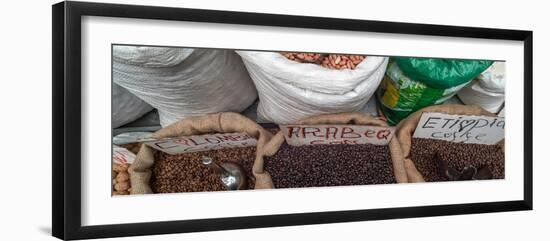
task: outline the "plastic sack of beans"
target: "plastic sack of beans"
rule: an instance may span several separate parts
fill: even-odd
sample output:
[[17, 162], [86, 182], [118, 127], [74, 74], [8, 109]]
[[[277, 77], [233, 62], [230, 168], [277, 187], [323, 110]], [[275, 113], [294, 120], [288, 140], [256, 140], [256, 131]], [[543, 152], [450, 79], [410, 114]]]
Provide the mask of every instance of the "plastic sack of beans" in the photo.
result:
[[[346, 68], [336, 69], [330, 66], [339, 66], [327, 63], [325, 68], [322, 62], [318, 64], [303, 61], [292, 60], [278, 52], [236, 51], [241, 56], [258, 91], [259, 101], [257, 111], [259, 119], [279, 124], [293, 123], [301, 119], [321, 114], [336, 113], [358, 111], [364, 106], [374, 93], [384, 75], [388, 61], [388, 57], [366, 56], [359, 61], [347, 61]], [[343, 63], [345, 61], [337, 58], [333, 62]]]
[[[264, 175], [266, 180], [270, 180], [271, 188], [288, 188], [334, 186], [400, 183], [407, 183], [407, 176], [403, 163], [403, 156], [397, 139], [392, 138], [387, 145], [361, 144], [328, 144], [293, 146], [287, 144], [283, 132], [279, 131], [262, 149], [258, 154], [255, 167], [258, 176]], [[301, 125], [325, 125], [329, 124], [340, 125], [364, 125], [386, 127], [385, 121], [359, 113], [342, 113], [338, 114], [328, 114], [307, 118], [292, 124]]]
[[[447, 181], [452, 180], [449, 176], [448, 170], [457, 170], [463, 172], [470, 168], [475, 169], [476, 174], [483, 172], [487, 177], [479, 179], [504, 179], [504, 139], [496, 144], [492, 145], [465, 143], [459, 143], [440, 140], [417, 138], [413, 137], [414, 133], [423, 113], [430, 112], [458, 115], [466, 115], [496, 117], [496, 115], [485, 110], [478, 106], [466, 105], [452, 105], [440, 105], [427, 107], [419, 110], [400, 122], [397, 127], [397, 139], [398, 139], [405, 158], [404, 163], [407, 173], [409, 182], [422, 182]], [[475, 177], [461, 180], [468, 180], [477, 179]]]
[[220, 181], [209, 168], [201, 163], [201, 157], [207, 156], [218, 162], [232, 161], [241, 166], [245, 172], [248, 180], [249, 188], [259, 188], [268, 187], [268, 182], [257, 176], [253, 172], [253, 168], [258, 151], [270, 140], [273, 135], [253, 121], [237, 113], [225, 112], [207, 115], [200, 117], [194, 117], [179, 121], [154, 133], [152, 137], [156, 139], [219, 133], [243, 133], [253, 137], [257, 140], [257, 146], [227, 148], [171, 155], [154, 149], [146, 145], [142, 145], [133, 164], [129, 168], [131, 184], [131, 194], [164, 193], [206, 191], [218, 191], [225, 190]]
[[491, 65], [492, 61], [474, 60], [458, 60], [444, 59], [422, 58], [392, 57], [388, 66], [385, 77], [379, 87], [377, 92], [377, 96], [381, 113], [388, 121], [389, 125], [395, 125], [412, 113], [422, 108], [437, 104], [441, 104], [452, 97], [469, 83], [474, 78]]

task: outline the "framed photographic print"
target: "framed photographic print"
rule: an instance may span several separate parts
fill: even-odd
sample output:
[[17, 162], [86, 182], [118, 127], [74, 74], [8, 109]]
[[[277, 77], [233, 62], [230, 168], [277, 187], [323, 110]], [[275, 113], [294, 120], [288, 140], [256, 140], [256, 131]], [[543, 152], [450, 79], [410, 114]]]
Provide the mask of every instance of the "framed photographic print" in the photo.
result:
[[252, 228], [524, 210], [532, 210], [532, 31], [420, 24], [163, 7], [64, 1], [53, 6], [53, 235], [61, 239], [78, 239]]

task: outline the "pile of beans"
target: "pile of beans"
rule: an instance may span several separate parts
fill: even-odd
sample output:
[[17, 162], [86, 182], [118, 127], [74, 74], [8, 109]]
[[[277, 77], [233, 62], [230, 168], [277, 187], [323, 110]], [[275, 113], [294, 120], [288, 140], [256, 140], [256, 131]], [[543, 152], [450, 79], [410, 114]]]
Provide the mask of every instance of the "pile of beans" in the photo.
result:
[[347, 145], [323, 145], [293, 146], [283, 143], [277, 153], [273, 156], [265, 158], [264, 168], [271, 175], [275, 188], [282, 188], [314, 187], [331, 186], [358, 185], [396, 183], [395, 177], [393, 173], [393, 167], [388, 147], [369, 144]]
[[416, 138], [412, 138], [411, 152], [409, 156], [418, 170], [422, 175], [425, 181], [431, 182], [436, 181], [448, 181], [448, 177], [444, 173], [441, 162], [445, 162], [448, 166], [459, 171], [463, 170], [467, 166], [472, 166], [478, 169], [485, 166], [491, 171], [493, 179], [504, 179], [504, 153], [500, 145], [488, 145], [476, 144], [456, 143], [439, 140]]
[[[131, 186], [129, 178], [128, 167], [130, 166], [127, 164], [113, 164], [112, 168], [113, 174], [113, 181], [112, 179], [113, 190], [112, 195], [129, 195], [131, 190]], [[142, 143], [131, 143], [127, 144], [119, 145], [126, 149], [135, 154], [137, 154]]]
[[255, 180], [252, 174], [252, 168], [255, 157], [256, 147], [244, 147], [242, 148], [232, 148], [208, 151], [173, 155], [158, 151], [155, 154], [155, 161], [152, 168], [151, 188], [153, 192], [158, 193], [192, 192], [211, 191], [221, 191], [226, 190], [222, 184], [218, 176], [214, 173], [212, 169], [202, 164], [202, 157], [207, 156], [211, 158], [218, 164], [226, 161], [233, 162], [240, 165], [247, 175], [248, 189], [254, 189]]
[[312, 63], [320, 65], [326, 68], [333, 69], [355, 69], [357, 65], [363, 61], [367, 57], [360, 55], [352, 55], [330, 54], [306, 53], [281, 52], [281, 54], [287, 58], [294, 61], [302, 63]]
[[113, 180], [113, 185], [114, 191], [111, 193], [114, 195], [128, 195], [130, 191], [131, 186], [130, 185], [128, 169], [129, 165], [127, 163], [123, 164], [113, 164], [112, 168], [115, 174], [115, 178]]

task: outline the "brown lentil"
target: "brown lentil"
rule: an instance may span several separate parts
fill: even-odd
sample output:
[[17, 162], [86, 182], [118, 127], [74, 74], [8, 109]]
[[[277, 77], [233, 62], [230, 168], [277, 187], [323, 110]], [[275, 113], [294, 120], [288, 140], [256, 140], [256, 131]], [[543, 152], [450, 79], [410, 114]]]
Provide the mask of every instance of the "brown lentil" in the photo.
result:
[[354, 69], [367, 57], [360, 55], [352, 55], [330, 54], [308, 53], [282, 52], [281, 54], [288, 59], [298, 62], [303, 63], [311, 63], [320, 65], [326, 68], [333, 69]]
[[448, 181], [448, 177], [444, 173], [441, 162], [447, 163], [447, 165], [459, 171], [463, 170], [467, 166], [472, 166], [479, 169], [484, 166], [488, 167], [492, 174], [493, 179], [504, 179], [504, 153], [502, 149], [499, 145], [468, 144], [464, 143], [455, 143], [441, 140], [437, 140], [418, 138], [413, 138], [411, 148], [410, 158], [414, 163], [419, 172], [421, 173], [425, 181], [431, 182], [438, 181]]
[[265, 158], [265, 170], [271, 175], [275, 188], [282, 188], [314, 187], [329, 186], [360, 185], [371, 184], [379, 184], [396, 183], [393, 171], [393, 167], [388, 147], [369, 144], [347, 145], [323, 145], [293, 146], [283, 143], [277, 153], [273, 156]]
[[240, 148], [232, 148], [174, 155], [170, 155], [166, 153], [158, 151], [155, 154], [155, 161], [152, 168], [151, 189], [156, 193], [194, 192], [207, 191], [221, 191], [226, 190], [219, 179], [210, 168], [202, 164], [202, 157], [205, 156], [211, 157], [217, 164], [227, 161], [233, 162], [240, 165], [246, 173], [248, 180], [248, 189], [253, 189], [255, 184], [252, 172], [252, 168], [256, 152], [256, 147], [244, 147]]

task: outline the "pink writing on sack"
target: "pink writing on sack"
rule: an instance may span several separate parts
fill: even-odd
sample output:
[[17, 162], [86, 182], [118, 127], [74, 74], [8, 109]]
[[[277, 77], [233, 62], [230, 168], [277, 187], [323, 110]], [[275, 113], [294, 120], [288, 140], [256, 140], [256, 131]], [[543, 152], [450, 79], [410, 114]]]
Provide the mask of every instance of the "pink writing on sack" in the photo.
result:
[[168, 139], [164, 139], [144, 142], [149, 146], [161, 151], [171, 154], [175, 154], [184, 153], [214, 150], [226, 148], [243, 147], [255, 146], [257, 144], [257, 140], [253, 137], [244, 133], [222, 133], [218, 134], [213, 134], [190, 136], [186, 136]]
[[392, 127], [366, 126], [364, 125], [282, 125], [280, 127], [283, 132], [285, 139], [289, 145], [298, 146], [305, 145], [328, 144], [366, 144], [387, 145], [393, 136], [394, 128]]
[[112, 160], [114, 163], [121, 164], [132, 164], [136, 158], [135, 154], [124, 148], [114, 145], [113, 146], [112, 156]]

